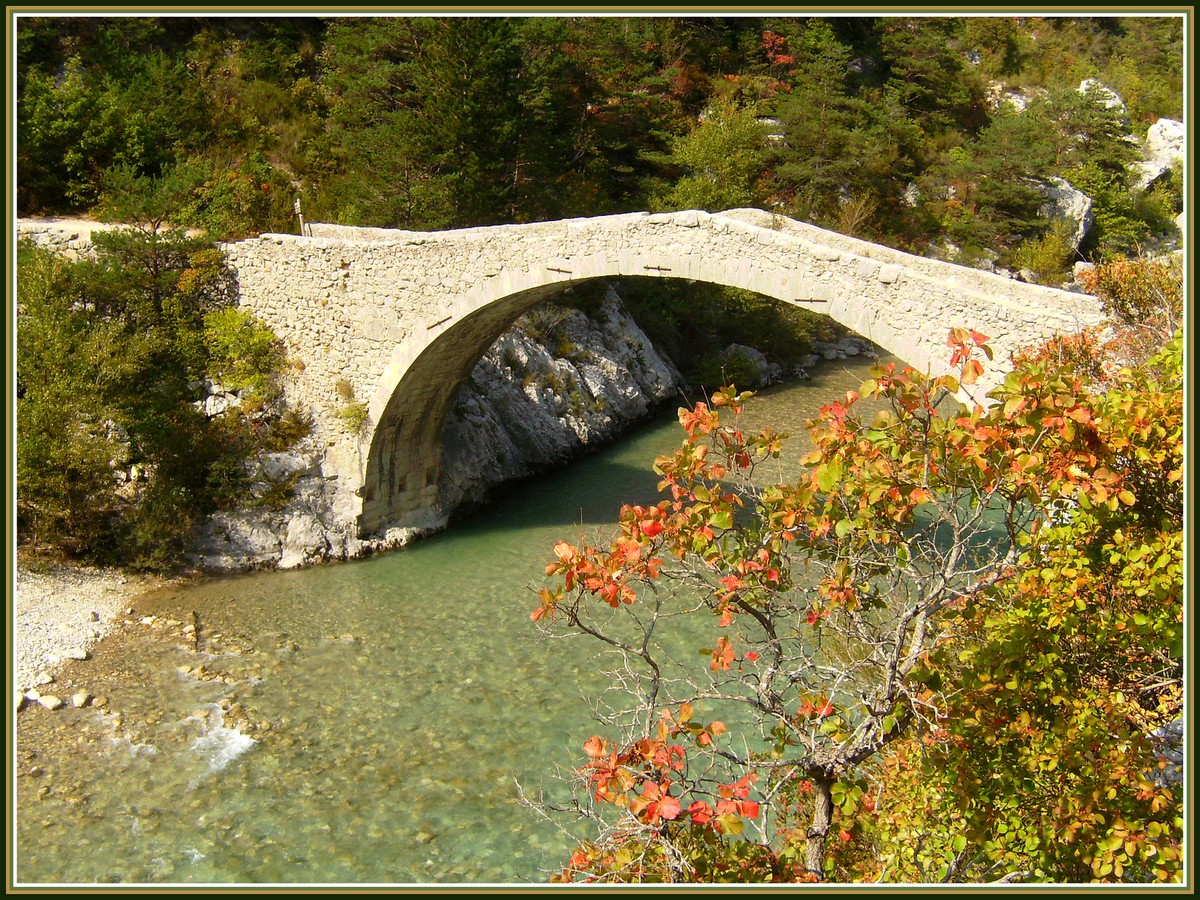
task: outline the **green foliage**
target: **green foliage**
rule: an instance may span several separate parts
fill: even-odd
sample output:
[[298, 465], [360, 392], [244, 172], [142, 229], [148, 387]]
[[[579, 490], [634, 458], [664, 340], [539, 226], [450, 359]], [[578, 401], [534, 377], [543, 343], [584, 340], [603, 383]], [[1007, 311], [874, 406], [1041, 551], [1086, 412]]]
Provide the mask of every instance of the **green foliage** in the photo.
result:
[[[293, 417], [277, 429], [262, 402], [270, 397], [282, 360], [271, 334], [225, 306], [225, 276], [220, 252], [178, 231], [162, 231], [149, 219], [138, 228], [96, 233], [96, 258], [70, 262], [48, 251], [23, 246], [18, 265], [17, 456], [17, 507], [21, 541], [87, 560], [161, 569], [176, 561], [192, 526], [206, 513], [245, 494], [244, 461], [266, 445], [276, 446], [305, 430]], [[203, 379], [217, 372], [247, 386], [243, 407], [209, 419], [197, 408]], [[135, 207], [153, 216], [155, 205], [142, 197]]]
[[[1162, 198], [1127, 209], [1121, 121], [1071, 88], [1089, 76], [1121, 92], [1137, 135], [1159, 116], [1182, 118], [1182, 30], [1180, 16], [1129, 17], [402, 17], [380, 18], [26, 17], [17, 24], [18, 206], [22, 213], [84, 212], [100, 198], [110, 170], [164, 179], [176, 168], [196, 176], [171, 224], [200, 227], [215, 239], [295, 229], [290, 200], [300, 195], [309, 220], [428, 228], [538, 220], [660, 207], [713, 209], [750, 203], [917, 252], [933, 237], [1005, 252], [1047, 230], [1035, 183], [1091, 163], [1116, 181], [1096, 184], [1104, 249], [1128, 246], [1142, 221], [1165, 233]], [[988, 77], [1034, 96], [1020, 128], [983, 100]], [[780, 120], [764, 148], [749, 110]]]
[[60, 542], [69, 553], [102, 540], [106, 530], [105, 510], [114, 502], [115, 484], [109, 467], [125, 455], [118, 438], [120, 412], [115, 404], [103, 403], [99, 387], [129, 383], [138, 367], [142, 353], [132, 354], [119, 344], [120, 328], [112, 323], [94, 329], [86, 327], [84, 311], [75, 303], [83, 281], [82, 273], [51, 254], [28, 247], [22, 249], [18, 271], [17, 396], [17, 445], [18, 521], [34, 546]]
[[726, 352], [702, 354], [692, 362], [689, 380], [692, 384], [706, 386], [737, 383], [755, 386], [759, 380], [758, 373], [751, 359], [744, 354], [736, 351], [730, 353]]
[[1157, 180], [1148, 190], [1134, 199], [1134, 212], [1138, 219], [1144, 221], [1151, 232], [1157, 235], [1169, 235], [1178, 231], [1176, 219], [1183, 208], [1183, 185], [1182, 164], [1177, 162], [1166, 176]]
[[337, 414], [341, 421], [346, 431], [352, 434], [360, 434], [369, 417], [367, 405], [360, 401], [351, 401], [337, 410]]
[[204, 342], [209, 352], [208, 377], [233, 391], [246, 392], [255, 400], [264, 401], [272, 399], [272, 392], [277, 388], [276, 379], [284, 364], [283, 348], [277, 337], [248, 311], [229, 307], [223, 307], [210, 311], [204, 317]]
[[992, 77], [1000, 77], [1015, 74], [1020, 68], [1020, 33], [1017, 21], [1009, 17], [980, 17], [969, 17], [964, 22], [961, 39], [963, 46], [980, 54], [983, 70]]
[[1132, 254], [1150, 238], [1151, 232], [1147, 222], [1139, 217], [1134, 198], [1125, 185], [1124, 175], [1108, 171], [1089, 162], [1067, 172], [1067, 176], [1075, 186], [1093, 199], [1094, 226], [1087, 238], [1083, 249], [1098, 257]]
[[761, 174], [765, 157], [764, 128], [753, 109], [740, 107], [728, 102], [720, 102], [706, 112], [706, 116], [692, 132], [675, 142], [671, 160], [687, 171], [660, 200], [652, 200], [652, 207], [663, 210], [698, 209], [712, 212], [761, 204], [761, 198], [754, 186]]
[[357, 400], [353, 386], [350, 381], [344, 378], [340, 378], [335, 383], [335, 389], [344, 404], [335, 411], [345, 430], [352, 434], [359, 434], [362, 430], [369, 418], [368, 405], [364, 402]]
[[1055, 223], [1050, 231], [1037, 238], [1026, 240], [1013, 251], [1011, 262], [1015, 268], [1032, 271], [1038, 284], [1057, 286], [1068, 280], [1075, 252], [1069, 243], [1071, 224], [1059, 221]]
[[957, 243], [980, 245], [1003, 251], [1022, 239], [1033, 236], [1042, 224], [1041, 209], [1046, 200], [1037, 180], [1038, 175], [1047, 171], [1052, 161], [1052, 153], [1040, 136], [1038, 123], [1031, 117], [1014, 111], [1000, 111], [979, 136], [950, 157], [943, 169], [946, 192], [940, 211], [946, 233]]
[[[977, 877], [986, 870], [1023, 871], [1033, 880], [1125, 882], [1176, 881], [1181, 873], [1181, 796], [1162, 780], [1149, 732], [1179, 715], [1182, 602], [1182, 353], [1179, 339], [1142, 369], [1121, 371], [1102, 395], [1085, 400], [1094, 435], [1118, 481], [1112, 494], [1082, 482], [1077, 504], [1060, 521], [1030, 532], [1014, 570], [965, 605], [954, 638], [930, 658], [930, 672], [959, 689], [942, 706], [939, 726], [924, 751], [924, 765], [909, 772], [916, 794], [895, 808], [890, 827], [924, 824], [940, 837], [924, 841], [933, 852], [955, 833], [955, 852], [970, 847], [976, 872], [959, 860], [960, 874]], [[1071, 391], [1069, 375], [1055, 374], [1045, 383], [1051, 391]], [[1035, 361], [1025, 369], [1033, 379], [1063, 368]]]
[[691, 284], [676, 280], [634, 278], [622, 280], [621, 294], [628, 309], [655, 346], [675, 361], [685, 379], [694, 384], [715, 387], [730, 380], [720, 378], [722, 352], [732, 342], [753, 347], [784, 367], [796, 366], [810, 352], [814, 340], [826, 340], [842, 336], [843, 332], [827, 317], [747, 291], [702, 283]]

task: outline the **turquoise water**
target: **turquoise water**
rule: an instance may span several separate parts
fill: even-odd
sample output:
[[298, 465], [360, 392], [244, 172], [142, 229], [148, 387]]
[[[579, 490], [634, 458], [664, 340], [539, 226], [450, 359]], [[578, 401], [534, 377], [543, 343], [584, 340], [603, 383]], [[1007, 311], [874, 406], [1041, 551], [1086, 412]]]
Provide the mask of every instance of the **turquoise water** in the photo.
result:
[[[553, 542], [611, 526], [621, 503], [656, 500], [653, 458], [677, 445], [682, 435], [671, 413], [597, 455], [509, 490], [479, 514], [409, 548], [356, 562], [217, 580], [138, 598], [123, 634], [100, 643], [92, 660], [66, 670], [65, 680], [108, 699], [104, 708], [22, 711], [18, 726], [16, 883], [302, 884], [541, 883], [569, 855], [572, 839], [519, 802], [520, 791], [562, 799], [564, 789], [552, 772], [580, 764], [582, 742], [596, 731], [586, 700], [605, 686], [595, 646], [577, 639], [543, 640], [529, 618]], [[771, 388], [749, 404], [748, 419], [800, 435], [818, 407], [861, 383], [869, 366], [852, 360], [831, 365], [812, 382]], [[791, 443], [792, 459], [806, 452], [802, 437]], [[199, 638], [185, 630], [195, 615]]]

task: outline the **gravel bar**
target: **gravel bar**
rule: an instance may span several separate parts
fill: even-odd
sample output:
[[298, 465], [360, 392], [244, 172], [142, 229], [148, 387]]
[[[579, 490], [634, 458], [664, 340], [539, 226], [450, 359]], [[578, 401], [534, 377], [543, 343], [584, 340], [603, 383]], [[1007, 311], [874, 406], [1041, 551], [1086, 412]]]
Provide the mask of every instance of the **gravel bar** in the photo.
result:
[[33, 687], [38, 676], [43, 673], [53, 674], [60, 662], [87, 653], [91, 646], [109, 631], [132, 598], [162, 584], [160, 579], [130, 575], [114, 570], [54, 565], [29, 568], [18, 561], [15, 576], [15, 598], [11, 631], [15, 665], [14, 688], [23, 692]]

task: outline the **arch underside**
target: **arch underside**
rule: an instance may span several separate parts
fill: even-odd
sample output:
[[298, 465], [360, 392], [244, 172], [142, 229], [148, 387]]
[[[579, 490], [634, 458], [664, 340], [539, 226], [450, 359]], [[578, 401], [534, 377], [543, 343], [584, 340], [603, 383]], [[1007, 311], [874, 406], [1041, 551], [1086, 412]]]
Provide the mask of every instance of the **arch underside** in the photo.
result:
[[[362, 505], [358, 523], [359, 535], [366, 536], [394, 527], [434, 527], [444, 524], [446, 512], [440, 505], [442, 438], [445, 424], [460, 391], [479, 359], [525, 312], [569, 287], [600, 279], [622, 277], [615, 273], [543, 284], [486, 303], [432, 339], [405, 369], [379, 416], [370, 440], [361, 493]], [[792, 300], [787, 302], [823, 313], [822, 307]], [[712, 280], [731, 288], [743, 285]]]

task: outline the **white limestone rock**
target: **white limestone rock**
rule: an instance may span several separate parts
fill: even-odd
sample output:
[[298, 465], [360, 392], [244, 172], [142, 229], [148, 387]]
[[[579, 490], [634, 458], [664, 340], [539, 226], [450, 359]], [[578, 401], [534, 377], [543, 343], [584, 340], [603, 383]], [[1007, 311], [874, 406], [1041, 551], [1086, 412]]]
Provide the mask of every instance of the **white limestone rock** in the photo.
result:
[[535, 309], [499, 339], [476, 365], [448, 420], [444, 443], [441, 494], [445, 510], [481, 501], [500, 483], [518, 479], [563, 463], [590, 447], [612, 439], [677, 392], [682, 379], [630, 317], [616, 292], [610, 288], [592, 317], [574, 308], [554, 306]]
[[1068, 240], [1071, 251], [1077, 250], [1094, 223], [1092, 210], [1093, 202], [1089, 196], [1078, 190], [1063, 178], [1053, 177], [1042, 185], [1042, 191], [1048, 200], [1042, 209], [1042, 214], [1047, 217], [1064, 220], [1070, 225]]
[[259, 476], [272, 483], [280, 483], [288, 479], [312, 474], [318, 471], [320, 462], [320, 451], [310, 439], [297, 448], [287, 451], [263, 454], [256, 460]]
[[189, 555], [194, 564], [203, 568], [230, 571], [242, 570], [277, 564], [282, 555], [281, 539], [268, 517], [254, 510], [237, 513], [217, 513], [206, 522]]
[[1137, 178], [1135, 184], [1138, 190], [1144, 190], [1168, 172], [1174, 165], [1183, 163], [1186, 132], [1183, 122], [1164, 118], [1151, 125], [1147, 133], [1143, 148], [1146, 159], [1137, 165]]
[[286, 533], [282, 543], [282, 551], [278, 567], [285, 569], [298, 567], [324, 558], [329, 547], [325, 537], [325, 529], [320, 521], [310, 513], [301, 513], [288, 519]]

